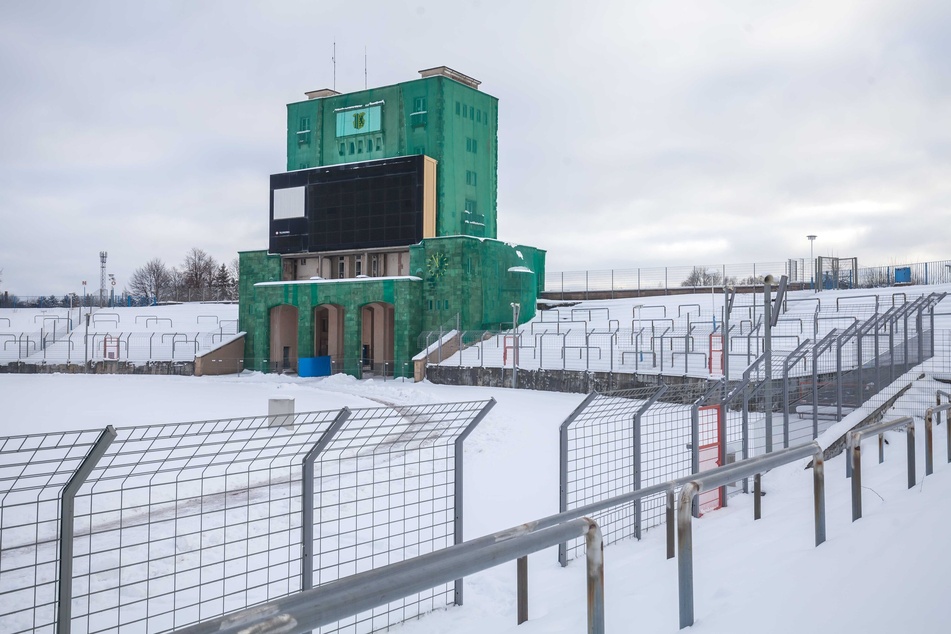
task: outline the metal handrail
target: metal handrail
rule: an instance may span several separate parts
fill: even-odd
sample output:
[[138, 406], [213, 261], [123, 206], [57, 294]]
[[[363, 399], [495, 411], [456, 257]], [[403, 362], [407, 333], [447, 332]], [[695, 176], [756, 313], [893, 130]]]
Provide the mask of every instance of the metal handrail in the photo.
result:
[[[884, 432], [901, 428], [906, 428], [907, 480], [907, 488], [912, 489], [916, 483], [915, 440], [914, 419], [908, 416], [904, 416], [893, 420], [883, 422], [864, 428], [847, 432], [847, 477], [851, 477], [852, 513], [853, 522], [862, 517], [861, 464], [861, 441], [864, 437], [875, 434], [879, 434], [879, 463], [883, 462], [884, 457], [882, 449]], [[933, 451], [931, 416], [925, 419], [925, 441], [926, 475], [930, 475], [932, 471], [932, 457]]]
[[[807, 445], [781, 450], [728, 465], [697, 475], [681, 489], [677, 521], [679, 552], [678, 565], [680, 624], [681, 629], [694, 623], [692, 547], [692, 517], [691, 510], [694, 498], [699, 494], [753, 475], [758, 485], [761, 473], [778, 466], [811, 456], [814, 475], [815, 542], [817, 546], [825, 541], [825, 511], [823, 450], [816, 441]], [[760, 519], [760, 494], [754, 499], [754, 519]]]
[[587, 564], [588, 634], [604, 634], [603, 543], [599, 525], [587, 518], [577, 518], [542, 530], [533, 522], [431, 553], [361, 573], [266, 603], [176, 630], [176, 634], [198, 634], [252, 632], [259, 634], [300, 634], [419, 592], [527, 555], [576, 537], [586, 537]]
[[[939, 425], [941, 421], [940, 416], [941, 412], [951, 411], [951, 395], [938, 389], [937, 394], [938, 405], [927, 409], [925, 415], [925, 419], [926, 429], [931, 429], [932, 421], [935, 414], [937, 414], [937, 421]], [[951, 463], [951, 433], [947, 433], [947, 447], [948, 463]], [[949, 402], [944, 405], [940, 404], [940, 394], [944, 394], [949, 398]], [[926, 464], [926, 475], [930, 475], [932, 472], [930, 468], [930, 459]]]

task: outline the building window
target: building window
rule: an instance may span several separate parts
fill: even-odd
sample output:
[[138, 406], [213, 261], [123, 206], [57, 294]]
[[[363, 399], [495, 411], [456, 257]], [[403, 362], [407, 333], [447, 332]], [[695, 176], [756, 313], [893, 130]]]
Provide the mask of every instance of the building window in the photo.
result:
[[371, 268], [371, 277], [379, 277], [379, 255], [372, 255], [370, 260]]
[[481, 110], [477, 110], [476, 115], [476, 122], [481, 122], [481, 119], [482, 115]]
[[474, 121], [475, 119], [475, 108], [470, 108], [470, 120]]
[[471, 138], [467, 137], [466, 140], [466, 150], [467, 152], [471, 152]]
[[475, 172], [467, 170], [466, 173], [466, 184], [473, 186], [477, 185], [477, 176]]
[[414, 97], [414, 112], [421, 112], [426, 111], [426, 97]]
[[465, 118], [468, 116], [468, 107], [465, 103], [462, 106], [462, 117]]
[[345, 258], [341, 256], [338, 260], [338, 279], [341, 279], [345, 278], [346, 274]]
[[363, 274], [362, 265], [362, 256], [357, 256], [355, 259], [355, 276], [359, 276]]
[[309, 117], [301, 117], [299, 125], [299, 131], [310, 131], [310, 121]]
[[376, 151], [379, 151], [378, 152], [382, 150], [382, 137], [377, 135], [376, 140]]
[[350, 142], [349, 143], [349, 154], [352, 155], [355, 153], [355, 145], [353, 141], [352, 141]]
[[345, 155], [346, 147], [344, 143], [341, 143], [339, 147], [339, 153], [340, 157]]
[[357, 153], [363, 153], [363, 147], [364, 145], [363, 140], [358, 140], [357, 145]]

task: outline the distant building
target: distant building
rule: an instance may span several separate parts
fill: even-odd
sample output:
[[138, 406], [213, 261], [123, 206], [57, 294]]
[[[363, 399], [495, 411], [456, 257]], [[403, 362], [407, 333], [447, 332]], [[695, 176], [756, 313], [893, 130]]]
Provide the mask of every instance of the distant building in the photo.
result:
[[334, 370], [362, 377], [366, 373], [410, 376], [410, 359], [422, 348], [421, 333], [447, 328], [478, 331], [511, 326], [513, 301], [521, 304], [520, 322], [534, 317], [536, 299], [544, 284], [545, 251], [497, 241], [497, 145], [498, 99], [478, 90], [479, 82], [444, 66], [422, 71], [418, 80], [345, 94], [326, 89], [305, 93], [309, 99], [287, 105], [287, 172], [270, 176], [269, 249], [240, 253], [240, 329], [246, 332], [245, 368], [296, 371], [302, 358], [330, 357]]

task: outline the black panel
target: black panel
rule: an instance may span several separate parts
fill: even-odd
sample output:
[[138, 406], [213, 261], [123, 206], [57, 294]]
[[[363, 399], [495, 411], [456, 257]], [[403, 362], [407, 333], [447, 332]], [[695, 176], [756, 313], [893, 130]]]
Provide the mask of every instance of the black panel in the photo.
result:
[[296, 171], [271, 176], [271, 192], [289, 187], [305, 187], [305, 218], [274, 220], [272, 202], [269, 251], [273, 253], [296, 253], [379, 247], [405, 246], [417, 243], [423, 238], [423, 156], [412, 156]]

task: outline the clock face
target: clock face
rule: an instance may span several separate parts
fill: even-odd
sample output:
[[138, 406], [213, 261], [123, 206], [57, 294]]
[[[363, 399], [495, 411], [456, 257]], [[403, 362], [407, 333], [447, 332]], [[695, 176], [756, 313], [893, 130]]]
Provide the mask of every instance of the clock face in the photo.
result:
[[441, 253], [433, 253], [426, 259], [428, 274], [433, 278], [437, 278], [443, 275], [448, 267], [448, 257]]

